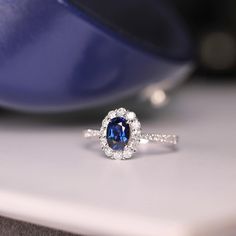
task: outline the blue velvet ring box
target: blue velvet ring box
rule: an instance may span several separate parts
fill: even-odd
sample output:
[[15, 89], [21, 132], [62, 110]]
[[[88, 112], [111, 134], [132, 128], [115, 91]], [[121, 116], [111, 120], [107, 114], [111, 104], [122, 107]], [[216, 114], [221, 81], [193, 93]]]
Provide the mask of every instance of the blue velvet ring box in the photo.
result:
[[99, 1], [83, 0], [70, 0], [64, 1], [49, 0], [45, 1], [39, 0], [0, 0], [0, 106], [31, 111], [64, 111], [81, 108], [114, 100], [128, 94], [134, 93], [146, 85], [169, 78], [177, 71], [192, 62], [192, 48], [184, 26], [172, 8], [166, 5], [165, 1], [153, 0], [128, 0], [124, 1], [106, 0]]

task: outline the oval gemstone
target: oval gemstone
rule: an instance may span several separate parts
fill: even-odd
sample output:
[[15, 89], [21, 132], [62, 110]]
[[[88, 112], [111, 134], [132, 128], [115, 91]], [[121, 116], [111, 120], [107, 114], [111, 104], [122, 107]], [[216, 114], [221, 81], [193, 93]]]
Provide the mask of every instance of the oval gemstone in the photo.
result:
[[129, 124], [128, 124], [126, 119], [122, 117], [114, 117], [109, 123], [107, 127], [107, 136], [106, 136], [109, 147], [110, 147], [114, 150], [123, 150], [124, 148], [127, 144], [129, 140], [130, 134], [130, 129]]

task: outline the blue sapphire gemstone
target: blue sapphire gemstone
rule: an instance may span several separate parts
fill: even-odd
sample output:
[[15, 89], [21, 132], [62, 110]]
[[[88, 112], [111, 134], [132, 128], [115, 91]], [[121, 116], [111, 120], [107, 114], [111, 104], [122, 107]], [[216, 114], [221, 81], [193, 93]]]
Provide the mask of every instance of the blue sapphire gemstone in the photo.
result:
[[122, 117], [115, 117], [117, 118], [113, 118], [109, 123], [107, 129], [107, 136], [106, 136], [109, 147], [110, 147], [114, 150], [123, 150], [124, 148], [127, 144], [129, 140], [130, 134], [130, 129], [129, 124], [128, 124], [126, 119]]

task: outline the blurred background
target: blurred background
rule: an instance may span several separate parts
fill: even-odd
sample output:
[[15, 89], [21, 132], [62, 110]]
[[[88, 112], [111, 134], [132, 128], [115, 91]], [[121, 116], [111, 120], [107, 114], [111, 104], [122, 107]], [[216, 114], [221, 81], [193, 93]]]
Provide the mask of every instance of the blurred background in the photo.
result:
[[139, 93], [143, 94], [142, 89], [154, 84], [163, 90], [170, 90], [193, 74], [202, 76], [205, 80], [213, 82], [218, 77], [223, 76], [229, 78], [235, 75], [236, 52], [235, 33], [235, 2], [228, 0], [223, 2], [217, 1], [190, 1], [178, 0], [162, 1], [158, 0], [138, 1], [105, 1], [98, 3], [93, 1], [73, 0], [58, 1], [48, 0], [46, 3], [38, 0], [26, 1], [13, 1], [1, 1], [0, 65], [0, 105], [12, 109], [31, 112], [64, 112], [104, 105], [111, 104], [119, 100]]
[[187, 24], [195, 43], [196, 48], [197, 68], [197, 74], [203, 75], [207, 75], [210, 80], [213, 77], [225, 75], [234, 77], [236, 65], [235, 58], [236, 53], [235, 50], [235, 24], [236, 20], [235, 13], [235, 1], [228, 0], [223, 2], [221, 1], [179, 1], [177, 0], [172, 2], [176, 7]]
[[151, 0], [145, 1], [103, 1], [98, 3], [94, 1], [72, 0], [49, 0], [45, 2], [37, 0], [32, 1], [26, 0], [20, 2], [16, 0], [6, 1], [2, 0], [0, 7], [1, 14], [0, 53], [0, 105], [11, 110], [34, 112], [66, 112], [106, 105], [113, 104], [121, 99], [138, 94], [149, 96], [154, 90], [144, 90], [149, 86], [154, 84], [160, 89], [169, 91], [193, 75], [198, 75], [208, 82], [221, 81], [220, 77], [234, 78], [235, 73], [236, 54], [235, 31], [235, 4], [234, 0], [218, 1]]

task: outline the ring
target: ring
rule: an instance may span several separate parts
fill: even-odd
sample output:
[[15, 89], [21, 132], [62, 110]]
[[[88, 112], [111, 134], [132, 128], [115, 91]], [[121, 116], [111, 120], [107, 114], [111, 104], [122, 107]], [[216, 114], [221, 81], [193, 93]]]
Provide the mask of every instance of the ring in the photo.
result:
[[145, 143], [154, 142], [166, 144], [171, 145], [173, 148], [178, 142], [178, 136], [169, 134], [145, 133], [141, 133], [141, 125], [135, 113], [131, 111], [122, 108], [110, 111], [107, 116], [103, 119], [101, 128], [98, 130], [88, 129], [84, 131], [84, 137], [86, 138], [99, 137], [102, 150], [104, 151], [105, 155], [113, 159], [119, 160], [123, 159], [127, 159], [131, 158], [136, 151], [140, 143]]

